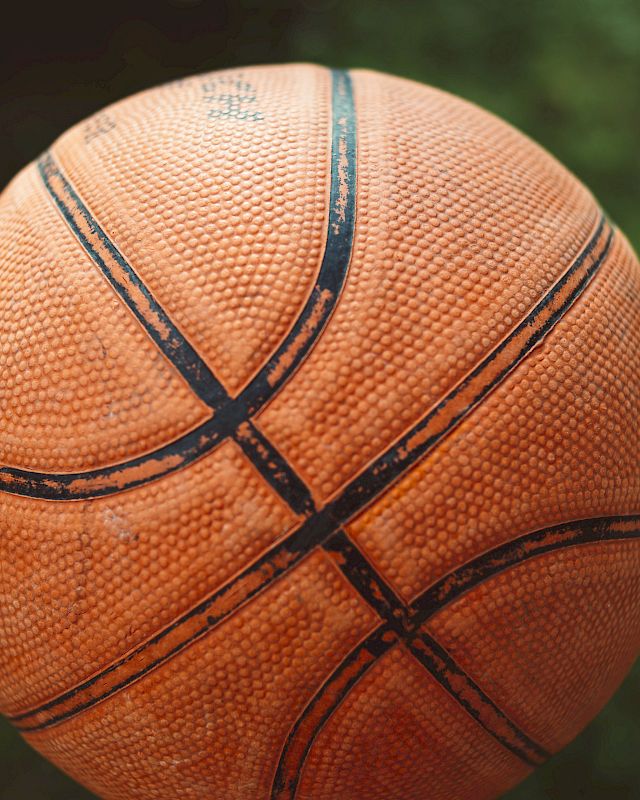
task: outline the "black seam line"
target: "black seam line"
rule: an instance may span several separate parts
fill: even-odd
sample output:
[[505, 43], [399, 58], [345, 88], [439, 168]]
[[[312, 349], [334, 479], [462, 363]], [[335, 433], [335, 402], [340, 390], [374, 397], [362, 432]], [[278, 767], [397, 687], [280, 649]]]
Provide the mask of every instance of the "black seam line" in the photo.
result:
[[[483, 691], [432, 636], [416, 630], [417, 626], [415, 618], [410, 624], [406, 617], [407, 607], [380, 575], [360, 549], [346, 533], [339, 531], [326, 542], [323, 549], [333, 552], [337, 557], [338, 566], [346, 579], [360, 595], [397, 634], [412, 654], [458, 703], [462, 705], [491, 736], [528, 764], [536, 766], [549, 758], [550, 754], [520, 729]], [[469, 685], [485, 706], [489, 706], [522, 745], [518, 746], [483, 722], [479, 713], [452, 684], [447, 676], [447, 671], [461, 678]], [[414, 645], [414, 639], [419, 639], [437, 656], [432, 658]], [[438, 660], [445, 665], [445, 670], [439, 666]]]
[[351, 259], [356, 219], [357, 145], [357, 125], [352, 80], [348, 71], [333, 69], [331, 73], [332, 87], [331, 177], [326, 245], [317, 281], [307, 302], [291, 331], [265, 366], [252, 380], [243, 393], [249, 412], [253, 414], [271, 400], [274, 393], [303, 362], [309, 348], [326, 325], [342, 292]]
[[236, 431], [234, 438], [252, 464], [295, 514], [299, 515], [308, 516], [316, 510], [315, 505], [308, 487], [289, 463], [269, 440], [253, 423], [248, 422]]
[[610, 541], [622, 541], [640, 538], [640, 515], [630, 515], [587, 519], [549, 527], [523, 535], [489, 550], [444, 576], [415, 599], [410, 605], [410, 619], [412, 627], [419, 627], [440, 611], [466, 593], [493, 577], [509, 569], [520, 565], [531, 559], [568, 547], [602, 543]]
[[[110, 495], [142, 485], [183, 468], [209, 452], [242, 423], [268, 403], [297, 370], [316, 343], [334, 311], [345, 284], [352, 252], [356, 213], [356, 186], [357, 174], [356, 121], [352, 82], [349, 73], [339, 70], [332, 70], [332, 128], [330, 202], [326, 243], [322, 263], [311, 295], [291, 331], [268, 362], [238, 396], [219, 405], [213, 417], [178, 439], [150, 453], [107, 467], [82, 472], [53, 474], [8, 467], [0, 468], [0, 491], [36, 498], [61, 501]], [[131, 476], [120, 483], [117, 477], [127, 470]], [[146, 469], [155, 463], [158, 469]]]
[[[20, 726], [21, 731], [30, 732], [48, 728], [89, 708], [123, 689], [175, 655], [203, 636], [299, 563], [311, 550], [308, 536], [300, 537], [300, 529], [266, 553], [239, 577], [245, 577], [255, 571], [259, 571], [267, 564], [286, 552], [295, 553], [295, 559], [286, 567], [275, 570], [272, 578], [267, 584], [259, 586], [242, 598], [241, 602], [217, 617], [210, 616], [198, 631], [166, 654], [116, 685], [100, 696], [80, 704], [40, 724], [28, 727]], [[219, 590], [127, 656], [121, 659], [97, 675], [39, 707], [16, 715], [6, 715], [14, 723], [50, 710], [95, 684], [100, 679], [112, 673], [135, 657], [141, 651], [156, 644], [189, 619], [205, 613], [211, 605], [233, 589], [235, 583], [230, 583]], [[416, 610], [416, 617], [411, 617], [410, 622], [412, 627], [419, 625], [434, 613], [429, 607], [429, 600], [419, 600], [409, 608]], [[601, 535], [597, 541], [614, 541], [637, 537], [632, 533], [612, 531], [608, 536]], [[614, 523], [640, 520], [640, 516], [610, 518]], [[328, 538], [333, 531], [324, 520], [324, 526], [318, 524], [318, 531], [323, 530]], [[594, 521], [601, 531], [609, 518], [599, 518]], [[579, 546], [581, 542], [575, 537], [565, 546]], [[593, 530], [589, 527], [589, 519], [571, 525], [585, 524], [587, 531]], [[450, 591], [447, 602], [454, 600], [457, 595]], [[423, 603], [427, 608], [423, 619], [420, 609]], [[487, 570], [487, 577], [498, 572]], [[593, 543], [590, 537], [585, 539], [585, 544]], [[432, 591], [428, 589], [424, 598]]]
[[613, 231], [609, 232], [602, 251], [560, 308], [556, 310], [539, 330], [534, 332], [524, 344], [515, 358], [496, 375], [492, 381], [481, 389], [469, 404], [460, 410], [445, 427], [414, 448], [409, 447], [410, 441], [430, 424], [432, 420], [454, 401], [459, 394], [506, 349], [517, 336], [531, 326], [561, 290], [592, 251], [599, 240], [606, 221], [602, 216], [597, 230], [587, 246], [566, 273], [507, 337], [467, 375], [465, 379], [438, 403], [432, 411], [400, 438], [394, 445], [379, 456], [357, 477], [351, 481], [327, 507], [330, 514], [342, 524], [362, 510], [383, 491], [387, 490], [411, 466], [420, 459], [450, 432], [504, 380], [544, 338], [571, 307], [593, 279], [608, 254], [613, 236]]
[[[487, 552], [443, 578], [414, 602], [409, 609], [405, 609], [393, 591], [370, 565], [365, 557], [342, 530], [333, 535], [323, 546], [327, 552], [337, 554], [345, 559], [340, 567], [344, 575], [382, 619], [388, 619], [348, 655], [307, 705], [291, 731], [281, 755], [273, 786], [272, 798], [281, 797], [286, 790], [288, 797], [294, 798], [301, 770], [318, 734], [353, 687], [388, 648], [389, 644], [352, 679], [331, 707], [322, 717], [306, 744], [301, 762], [294, 772], [297, 777], [287, 783], [285, 773], [286, 758], [303, 720], [310, 714], [328, 685], [335, 682], [362, 650], [383, 640], [386, 631], [394, 631], [405, 643], [409, 650], [447, 691], [495, 738], [495, 733], [485, 725], [472, 705], [453, 690], [446, 672], [463, 677], [533, 754], [514, 746], [508, 740], [498, 739], [504, 746], [531, 766], [537, 766], [551, 756], [548, 752], [520, 730], [456, 663], [448, 652], [431, 636], [423, 631], [416, 635], [417, 628], [451, 601], [500, 572], [538, 556], [566, 547], [640, 538], [640, 527], [628, 527], [640, 522], [640, 515], [596, 518], [558, 525], [527, 534]], [[419, 638], [435, 658], [413, 644], [413, 637]], [[406, 611], [411, 611], [411, 618], [405, 622]], [[447, 669], [443, 670], [437, 661], [445, 664]]]
[[[50, 153], [45, 153], [37, 163], [40, 176], [48, 193], [80, 244], [168, 361], [174, 366], [187, 382], [194, 393], [210, 407], [216, 407], [227, 399], [227, 392], [169, 317], [128, 262], [109, 238], [77, 194]], [[76, 215], [80, 215], [93, 235], [98, 237], [101, 245], [126, 275], [126, 281], [116, 276], [99, 251], [87, 237], [78, 223]], [[61, 183], [63, 193], [56, 190], [51, 180]], [[135, 289], [139, 296], [134, 298], [127, 282]]]
[[406, 606], [349, 535], [340, 528], [324, 542], [323, 548], [330, 556], [348, 582], [383, 621], [387, 622], [401, 636], [406, 632], [408, 623]]
[[[379, 658], [400, 643], [389, 625], [381, 625], [353, 649], [341, 662], [308, 703], [294, 724], [283, 747], [272, 785], [271, 800], [287, 797], [291, 800], [295, 797], [302, 774], [302, 770], [316, 738], [340, 705]], [[288, 780], [285, 773], [288, 755], [291, 747], [301, 726], [333, 684], [337, 682], [352, 663], [356, 661], [363, 651], [370, 652], [372, 659], [364, 664], [345, 684], [338, 696], [321, 717], [307, 741], [300, 762], [293, 771], [292, 777]]]
[[[331, 524], [321, 510], [286, 538], [261, 556], [231, 582], [222, 587], [126, 656], [119, 659], [105, 669], [69, 690], [36, 708], [14, 715], [5, 715], [14, 723], [50, 710], [72, 698], [131, 661], [141, 652], [157, 644], [176, 629], [195, 617], [206, 614], [209, 608], [233, 590], [236, 583], [263, 569], [287, 554], [291, 556], [286, 565], [273, 569], [269, 580], [253, 589], [222, 614], [208, 616], [202, 628], [171, 650], [169, 657], [177, 654], [216, 626], [289, 571], [315, 548], [316, 540], [320, 541], [334, 530]], [[122, 681], [100, 696], [79, 704], [41, 724], [19, 728], [25, 732], [41, 730], [63, 721], [89, 708], [139, 679], [157, 666], [168, 660], [164, 655]]]
[[[321, 544], [349, 518], [360, 509], [352, 502], [361, 498], [361, 494], [351, 491], [351, 502], [345, 510], [345, 519], [336, 518], [335, 508], [340, 508], [340, 498], [311, 515], [285, 539], [266, 552], [232, 581], [219, 589], [154, 637], [141, 645], [129, 657], [121, 659], [99, 674], [37, 708], [12, 718], [17, 720], [26, 718], [50, 709], [69, 699], [126, 663], [138, 653], [157, 643], [169, 633], [195, 616], [205, 613], [208, 608], [232, 591], [235, 585], [288, 553], [291, 557], [286, 566], [274, 570], [271, 578], [220, 617], [207, 620], [209, 629], [231, 614], [250, 597], [265, 589], [275, 580], [294, 566], [315, 547]], [[36, 727], [47, 727], [99, 702], [97, 697]], [[369, 470], [373, 475], [380, 458], [368, 469], [343, 490], [346, 495], [355, 484], [361, 482]], [[611, 235], [594, 267], [593, 274], [602, 262], [610, 245]], [[128, 679], [118, 688], [122, 688], [138, 678], [137, 673]], [[596, 240], [595, 235], [583, 253], [590, 252]], [[365, 494], [360, 507], [364, 507], [372, 498]], [[414, 459], [404, 463], [403, 470], [407, 469], [414, 463]], [[570, 298], [571, 302], [561, 309], [563, 313], [572, 305], [574, 298]], [[580, 285], [584, 288], [589, 282], [583, 280]], [[448, 402], [446, 397], [439, 406], [444, 406]], [[388, 452], [393, 452], [398, 446], [394, 445]], [[504, 369], [502, 374], [507, 375], [510, 369]], [[389, 485], [395, 476], [392, 472]], [[383, 485], [377, 492], [385, 491]], [[522, 324], [526, 324], [529, 315]], [[597, 233], [602, 232], [600, 226]]]
[[[549, 753], [517, 727], [459, 666], [444, 647], [429, 634], [417, 631], [426, 621], [465, 593], [498, 574], [532, 559], [561, 549], [617, 541], [640, 539], [640, 515], [633, 515], [593, 518], [551, 526], [525, 535], [490, 550], [445, 576], [421, 595], [408, 607], [394, 607], [395, 594], [368, 563], [367, 559], [344, 532], [338, 532], [325, 543], [325, 550], [343, 555], [346, 561], [340, 567], [349, 581], [386, 623], [373, 632], [377, 636], [388, 630], [396, 632], [411, 652], [433, 676], [494, 738], [527, 763], [535, 767], [550, 757]], [[533, 757], [496, 734], [486, 726], [472, 705], [454, 691], [446, 671], [464, 679], [483, 699], [532, 753]], [[412, 643], [417, 638], [436, 656], [431, 657]], [[347, 667], [342, 662], [334, 675], [338, 675]], [[290, 735], [294, 736], [300, 724], [299, 720]], [[438, 661], [447, 665], [445, 671], [439, 666]], [[330, 715], [323, 716], [322, 725], [326, 723]], [[366, 641], [357, 647], [358, 651], [367, 645]], [[317, 729], [309, 741], [315, 741]], [[305, 752], [305, 759], [310, 749], [310, 743]], [[283, 754], [283, 759], [290, 746], [290, 742]], [[399, 626], [406, 626], [404, 634]], [[367, 671], [375, 662], [367, 664]]]
[[[363, 641], [350, 651], [307, 704], [292, 728], [283, 747], [272, 785], [271, 800], [294, 800], [306, 761], [317, 738], [336, 711], [368, 671], [377, 664], [381, 657], [404, 638], [400, 638], [395, 626], [384, 622]], [[294, 765], [288, 765], [288, 757], [299, 730], [329, 689], [338, 682], [350, 665], [357, 661], [362, 651], [369, 651], [372, 656], [345, 684], [332, 703], [321, 717], [308, 737], [300, 758]], [[452, 696], [451, 685], [441, 679], [435, 664], [431, 664], [427, 656], [404, 641], [406, 649], [448, 693]], [[517, 752], [509, 743], [497, 740], [530, 766], [539, 766], [540, 762], [532, 759], [524, 753]], [[495, 734], [480, 721], [457, 695], [453, 695], [454, 699], [495, 739]], [[427, 639], [423, 642], [426, 646], [431, 643]]]
[[[521, 730], [484, 692], [457, 663], [446, 650], [430, 635], [425, 632], [418, 632], [404, 643], [409, 651], [458, 704], [495, 740], [521, 760], [533, 768], [542, 766], [552, 755]], [[449, 677], [451, 675], [462, 679], [475, 694], [479, 696], [483, 704], [490, 707], [495, 715], [510, 729], [512, 735], [521, 744], [515, 744], [485, 723], [477, 709], [454, 687]], [[422, 642], [427, 652], [416, 645], [416, 641]]]
[[[380, 626], [346, 656], [308, 704], [290, 732], [277, 768], [272, 797], [294, 797], [301, 769], [319, 732], [356, 683], [376, 662], [378, 658], [366, 664], [357, 677], [350, 682], [318, 724], [305, 747], [303, 759], [295, 771], [297, 778], [286, 782], [285, 763], [293, 741], [303, 721], [311, 712], [329, 685], [336, 682], [363, 649], [382, 639], [385, 632], [392, 631], [401, 637], [414, 656], [420, 659], [432, 675], [451, 693], [451, 687], [445, 672], [438, 666], [438, 660], [446, 664], [451, 672], [459, 675], [459, 668], [448, 652], [429, 634], [419, 633], [420, 640], [437, 658], [432, 658], [406, 640], [400, 629], [405, 613], [409, 611], [408, 631], [412, 634], [432, 616], [462, 595], [495, 575], [512, 567], [516, 567], [528, 560], [562, 548], [640, 538], [640, 514], [587, 519], [553, 526], [527, 534], [490, 550], [445, 576], [424, 593], [408, 608], [394, 614], [394, 618]], [[344, 557], [345, 561], [339, 566], [351, 583], [383, 619], [394, 606], [394, 592], [384, 581], [374, 582], [365, 558], [342, 531], [325, 542], [324, 549]], [[545, 750], [517, 729], [525, 737], [525, 742], [543, 761], [550, 756]], [[500, 742], [533, 767], [540, 763], [514, 748], [509, 741]], [[491, 734], [472, 708], [462, 698], [456, 697], [471, 715]], [[498, 706], [485, 696], [487, 701], [495, 711], [502, 715]], [[462, 673], [476, 691], [480, 689], [466, 674]]]
[[[49, 500], [66, 500], [105, 496], [139, 486], [181, 469], [209, 452], [221, 442], [228, 430], [233, 430], [248, 418], [249, 410], [244, 393], [219, 410], [214, 417], [179, 439], [153, 452], [110, 467], [79, 473], [58, 474], [40, 473], [9, 467], [0, 469], [0, 491]], [[546, 326], [529, 340], [516, 360], [503, 370], [489, 386], [484, 388], [470, 405], [461, 410], [445, 429], [403, 458], [398, 457], [409, 439], [428, 425], [435, 415], [451, 403], [464, 387], [502, 351], [519, 331], [529, 326], [594, 249], [605, 225], [603, 217], [595, 234], [564, 276], [500, 346], [486, 357], [466, 379], [440, 401], [436, 408], [375, 461], [370, 467], [348, 485], [341, 495], [332, 504], [337, 516], [351, 513], [349, 507], [360, 510], [391, 482], [459, 423], [542, 339], [573, 304], [593, 278], [607, 256], [614, 232], [609, 233], [604, 248], [589, 271], [564, 304], [547, 322]], [[115, 476], [124, 470], [130, 470], [133, 476], [119, 485]], [[155, 461], [162, 467], [149, 478], [144, 468]]]

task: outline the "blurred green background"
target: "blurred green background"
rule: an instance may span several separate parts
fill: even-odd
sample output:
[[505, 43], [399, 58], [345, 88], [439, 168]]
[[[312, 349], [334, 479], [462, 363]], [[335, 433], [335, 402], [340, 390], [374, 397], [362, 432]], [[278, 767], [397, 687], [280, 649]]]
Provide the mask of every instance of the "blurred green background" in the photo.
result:
[[[413, 0], [308, 0], [299, 3], [276, 0], [114, 2], [88, 5], [73, 1], [60, 4], [17, 4], [3, 20], [0, 43], [3, 62], [0, 110], [1, 179], [3, 183], [68, 126], [110, 102], [132, 92], [189, 73], [240, 64], [306, 60], [347, 67], [371, 67], [428, 82], [464, 96], [502, 116], [543, 144], [588, 184], [616, 223], [627, 233], [637, 250], [640, 245], [640, 158], [637, 151], [640, 131], [640, 3], [636, 0], [501, 1], [439, 0], [428, 2]], [[510, 800], [638, 800], [640, 796], [640, 670], [638, 666], [600, 717], [570, 746], [509, 795]], [[78, 800], [91, 797], [31, 751], [4, 722], [0, 720], [0, 800]]]

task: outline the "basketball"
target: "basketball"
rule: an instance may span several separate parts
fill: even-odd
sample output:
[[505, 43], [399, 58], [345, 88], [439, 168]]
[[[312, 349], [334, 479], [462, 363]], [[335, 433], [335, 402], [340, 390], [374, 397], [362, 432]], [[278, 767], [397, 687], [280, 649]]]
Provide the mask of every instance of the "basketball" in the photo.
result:
[[571, 741], [608, 701], [640, 651], [640, 266], [630, 246], [579, 180], [525, 135], [472, 104], [434, 88], [380, 73], [301, 64], [234, 69], [187, 78], [125, 99], [72, 128], [12, 180], [0, 197], [1, 438], [0, 443], [0, 708], [30, 745], [100, 797], [115, 800], [486, 800], [500, 796]]

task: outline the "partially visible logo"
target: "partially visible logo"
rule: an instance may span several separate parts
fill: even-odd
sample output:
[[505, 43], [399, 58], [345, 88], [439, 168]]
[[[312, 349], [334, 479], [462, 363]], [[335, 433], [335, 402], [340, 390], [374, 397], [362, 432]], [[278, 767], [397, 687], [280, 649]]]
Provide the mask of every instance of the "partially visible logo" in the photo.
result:
[[112, 131], [116, 126], [115, 120], [105, 110], [91, 117], [85, 122], [83, 130], [83, 136], [85, 144], [89, 144], [96, 139]]
[[231, 75], [220, 75], [206, 79], [202, 84], [204, 100], [210, 106], [208, 114], [210, 119], [231, 119], [255, 122], [264, 120], [265, 116], [263, 112], [257, 108], [257, 89], [240, 74]]

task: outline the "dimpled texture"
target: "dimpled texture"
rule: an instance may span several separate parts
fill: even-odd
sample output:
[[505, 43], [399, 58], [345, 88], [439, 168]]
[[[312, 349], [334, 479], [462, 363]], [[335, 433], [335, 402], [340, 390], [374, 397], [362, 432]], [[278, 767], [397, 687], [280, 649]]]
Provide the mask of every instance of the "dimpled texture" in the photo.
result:
[[207, 410], [193, 395], [176, 371], [165, 361], [107, 285], [50, 202], [33, 165], [18, 175], [2, 195], [0, 203], [0, 322], [2, 333], [0, 349], [0, 464], [51, 471], [85, 469], [130, 457], [162, 444], [204, 419]]
[[348, 282], [327, 332], [287, 388], [261, 415], [261, 424], [321, 498], [327, 497], [416, 420], [503, 337], [559, 276], [585, 242], [598, 214], [591, 196], [559, 164], [522, 136], [485, 112], [441, 92], [392, 78], [357, 72], [355, 82], [359, 127], [358, 220]]
[[314, 554], [292, 576], [267, 591], [218, 630], [139, 683], [58, 729], [28, 736], [30, 742], [101, 796], [122, 800], [140, 796], [151, 800], [198, 799], [214, 797], [244, 800], [249, 796], [267, 797], [280, 746], [296, 716], [319, 683], [372, 625], [372, 613], [342, 582], [334, 567], [320, 554]]
[[73, 128], [58, 141], [53, 150], [89, 207], [99, 213], [99, 220], [175, 322], [192, 341], [230, 391], [235, 392], [264, 362], [293, 322], [318, 269], [324, 239], [329, 150], [330, 77], [326, 71], [302, 66], [292, 68], [276, 67], [216, 73], [180, 81], [120, 102], [105, 113]]
[[471, 675], [481, 681], [485, 689], [507, 714], [547, 748], [555, 752], [569, 742], [603, 706], [628, 670], [640, 647], [640, 545], [637, 540], [576, 547], [539, 557], [498, 576], [477, 588], [438, 614], [427, 627]]
[[[359, 683], [322, 731], [302, 774], [298, 794], [299, 800], [352, 800], [360, 797], [373, 800], [449, 800], [461, 797], [472, 797], [476, 800], [493, 798], [523, 778], [530, 771], [517, 758], [499, 745], [401, 648], [397, 647], [380, 659]], [[364, 795], [359, 764], [368, 763], [372, 770]]]
[[11, 658], [0, 665], [0, 694], [3, 711], [11, 713], [54, 696], [104, 666], [170, 622], [245, 565], [292, 526], [295, 517], [255, 473], [235, 444], [227, 443], [211, 455], [159, 483], [148, 484], [121, 496], [59, 504], [0, 494], [0, 513], [4, 521], [0, 546], [0, 560], [3, 564], [0, 600], [13, 613], [0, 615], [0, 639]]
[[636, 512], [640, 504], [640, 431], [636, 422], [640, 415], [640, 336], [640, 275], [635, 257], [623, 237], [618, 233], [610, 255], [601, 271], [569, 315], [560, 321], [545, 341], [451, 436], [445, 447], [439, 448], [350, 526], [351, 533], [400, 593], [408, 600], [449, 571], [482, 552], [523, 533], [572, 519]]
[[[360, 70], [337, 77], [322, 67], [299, 65], [239, 69], [190, 78], [125, 99], [62, 135], [39, 171], [29, 166], [0, 197], [0, 421], [0, 703], [31, 744], [106, 800], [325, 800], [491, 800], [586, 725], [619, 682], [639, 648], [640, 520], [639, 455], [640, 267], [619, 231], [604, 255], [609, 230], [588, 190], [549, 155], [509, 126], [466, 102], [412, 82]], [[557, 523], [622, 515], [630, 518], [586, 530], [609, 531], [611, 539], [516, 561], [418, 622], [406, 605], [449, 572], [503, 543]], [[509, 366], [491, 390], [422, 457], [419, 425], [482, 362]], [[525, 329], [546, 333], [517, 365], [500, 346], [529, 314]], [[531, 312], [547, 303], [562, 314], [543, 332]], [[437, 639], [403, 645], [418, 623]], [[60, 198], [75, 206], [64, 218]]]

